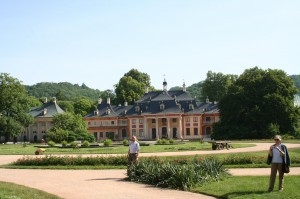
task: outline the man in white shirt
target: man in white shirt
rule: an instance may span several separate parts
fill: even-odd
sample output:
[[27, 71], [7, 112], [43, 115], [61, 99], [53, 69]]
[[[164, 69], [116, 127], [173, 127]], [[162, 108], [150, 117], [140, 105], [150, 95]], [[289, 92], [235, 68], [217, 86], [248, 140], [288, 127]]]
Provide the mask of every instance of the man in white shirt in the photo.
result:
[[139, 143], [137, 141], [136, 136], [132, 136], [132, 140], [129, 146], [128, 157], [128, 162], [131, 163], [135, 163], [138, 159], [138, 158], [140, 147]]

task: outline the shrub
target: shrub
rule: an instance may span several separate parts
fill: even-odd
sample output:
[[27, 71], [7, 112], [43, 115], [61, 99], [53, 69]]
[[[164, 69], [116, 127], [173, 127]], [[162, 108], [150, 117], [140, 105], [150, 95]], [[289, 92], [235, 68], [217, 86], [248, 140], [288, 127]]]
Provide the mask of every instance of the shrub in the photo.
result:
[[112, 156], [106, 157], [102, 156], [90, 157], [84, 157], [80, 156], [76, 157], [66, 156], [47, 156], [40, 158], [31, 157], [27, 156], [17, 160], [17, 161], [13, 163], [13, 165], [32, 166], [52, 166], [63, 165], [61, 166], [76, 165], [80, 166], [82, 165], [86, 166], [105, 165], [117, 165], [126, 166], [127, 164], [127, 156], [123, 155], [124, 156]]
[[161, 138], [160, 140], [159, 138], [156, 142], [156, 144], [162, 144]]
[[151, 158], [146, 159], [141, 159], [137, 164], [133, 164], [129, 166], [127, 174], [130, 180], [144, 183], [162, 187], [165, 187], [183, 190], [189, 190], [196, 184], [206, 183], [206, 182], [219, 180], [223, 174], [227, 173], [226, 172], [222, 165], [222, 163], [216, 159], [210, 158], [203, 161], [195, 159], [191, 164], [177, 164], [174, 162], [163, 162], [159, 160]]
[[79, 148], [79, 144], [76, 142], [74, 141], [70, 143], [70, 146], [75, 149], [75, 148]]
[[84, 141], [82, 144], [83, 147], [89, 147], [90, 143], [88, 141]]
[[170, 144], [174, 144], [175, 142], [175, 140], [174, 139], [170, 139], [169, 142]]
[[163, 138], [161, 141], [161, 145], [162, 144], [164, 145], [168, 143], [168, 140], [167, 140]]
[[55, 146], [55, 142], [51, 141], [47, 141], [49, 142], [47, 143], [50, 147], [54, 147]]
[[107, 147], [111, 145], [113, 144], [111, 143], [113, 143], [111, 139], [106, 139], [104, 142], [104, 146]]
[[129, 145], [129, 141], [126, 139], [123, 140], [123, 145], [126, 146], [128, 146]]
[[64, 140], [64, 141], [61, 142], [62, 146], [63, 147], [67, 147], [68, 142]]

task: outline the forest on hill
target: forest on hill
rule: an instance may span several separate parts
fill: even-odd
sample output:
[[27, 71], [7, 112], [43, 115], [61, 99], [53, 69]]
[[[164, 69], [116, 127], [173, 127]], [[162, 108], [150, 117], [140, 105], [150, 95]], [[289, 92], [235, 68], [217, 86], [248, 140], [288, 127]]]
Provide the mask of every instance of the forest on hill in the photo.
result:
[[99, 90], [90, 88], [84, 84], [80, 85], [76, 84], [72, 84], [67, 82], [54, 83], [50, 82], [43, 82], [30, 86], [25, 86], [25, 87], [27, 91], [30, 96], [33, 96], [39, 99], [45, 97], [49, 98], [54, 97], [61, 101], [74, 101], [82, 97], [84, 97], [92, 100], [93, 101], [97, 100], [99, 96], [102, 92]]
[[[76, 84], [72, 84], [67, 82], [56, 83], [46, 82], [42, 82], [31, 86], [25, 86], [27, 91], [29, 95], [37, 98], [41, 98], [46, 97], [50, 98], [54, 96], [61, 101], [75, 101], [80, 98], [84, 97], [89, 99], [93, 101], [97, 100], [99, 96], [104, 96], [102, 95], [110, 90], [102, 91], [97, 89], [93, 89], [84, 84], [80, 85]], [[197, 101], [201, 101], [203, 98], [202, 93], [201, 95], [203, 81], [193, 84], [187, 87], [187, 91], [189, 92], [191, 96], [196, 97]], [[298, 90], [298, 94], [300, 94], [300, 75], [292, 75], [288, 77], [290, 77], [293, 81]], [[176, 86], [169, 89], [171, 90], [177, 90], [183, 88], [180, 86]]]

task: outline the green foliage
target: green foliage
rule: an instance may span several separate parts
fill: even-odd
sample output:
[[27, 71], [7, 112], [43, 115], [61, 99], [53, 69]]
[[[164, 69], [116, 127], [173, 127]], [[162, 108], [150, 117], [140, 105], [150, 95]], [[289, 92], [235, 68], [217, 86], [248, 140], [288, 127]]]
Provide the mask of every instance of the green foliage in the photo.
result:
[[36, 198], [43, 199], [60, 199], [60, 197], [47, 193], [46, 192], [31, 188], [25, 186], [7, 182], [1, 182], [0, 180], [0, 198], [3, 199], [32, 199]]
[[300, 75], [290, 75], [292, 76], [288, 76], [293, 80], [295, 86], [298, 90], [298, 94], [300, 95]]
[[26, 156], [20, 159], [13, 163], [13, 165], [33, 166], [31, 165], [39, 166], [61, 165], [67, 166], [65, 165], [92, 165], [90, 166], [97, 165], [121, 165], [126, 166], [127, 164], [127, 156], [122, 155], [124, 156], [112, 156], [106, 157], [102, 156], [90, 157], [85, 157], [77, 156], [79, 157], [67, 156], [47, 156], [40, 158], [38, 158]]
[[83, 84], [84, 85], [80, 86], [77, 84], [72, 84], [67, 82], [55, 83], [45, 82], [41, 82], [43, 83], [39, 83], [32, 86], [26, 86], [26, 90], [28, 91], [29, 95], [35, 96], [37, 98], [46, 97], [50, 98], [54, 96], [56, 96], [57, 100], [60, 101], [74, 101], [80, 97], [84, 97], [88, 98], [93, 101], [98, 99], [98, 97], [101, 93], [102, 92], [97, 89], [92, 89]]
[[84, 141], [81, 146], [84, 147], [89, 147], [90, 145], [91, 144], [87, 141]]
[[103, 140], [105, 141], [103, 142], [105, 147], [108, 147], [112, 145], [113, 141], [110, 139], [105, 139], [107, 140]]
[[54, 147], [55, 146], [55, 142], [54, 142], [50, 140], [50, 142], [49, 140], [47, 144], [51, 147]]
[[78, 99], [74, 104], [74, 110], [75, 114], [80, 114], [78, 115], [84, 116], [88, 114], [92, 109], [93, 106], [92, 101], [86, 98], [80, 98], [82, 99]]
[[79, 144], [76, 142], [74, 141], [70, 143], [70, 146], [73, 148], [77, 148]]
[[126, 146], [130, 145], [129, 144], [129, 143], [128, 139], [124, 139], [123, 141], [123, 145]]
[[58, 101], [58, 105], [66, 112], [74, 113], [74, 102], [70, 101]]
[[86, 140], [90, 142], [94, 142], [94, 136], [93, 136], [87, 131], [87, 127], [86, 124], [83, 119], [80, 115], [76, 115], [69, 113], [66, 113], [62, 114], [58, 114], [53, 117], [53, 126], [48, 133], [49, 138], [52, 140], [56, 142], [60, 142], [64, 140], [73, 141], [74, 141], [74, 137], [77, 140]]
[[214, 124], [214, 132], [211, 136], [215, 139], [244, 139], [267, 138], [273, 137], [276, 133], [285, 134], [296, 135], [296, 130], [300, 116], [300, 109], [294, 106], [294, 95], [297, 91], [291, 79], [287, 76], [285, 72], [281, 70], [271, 70], [273, 69], [263, 70], [256, 67], [255, 68], [247, 69], [229, 88], [227, 94], [223, 97], [218, 105], [220, 112], [221, 121]]
[[170, 139], [169, 142], [170, 144], [174, 144], [175, 142], [175, 140], [174, 139]]
[[68, 142], [64, 140], [64, 141], [61, 142], [62, 146], [63, 147], [67, 147], [68, 143]]
[[32, 103], [32, 98], [29, 98], [26, 94], [25, 88], [18, 79], [12, 77], [5, 73], [0, 73], [0, 136], [4, 136], [6, 141], [8, 141], [10, 137], [17, 137], [20, 133], [24, 132], [25, 128], [26, 127], [33, 123], [33, 117], [27, 113], [30, 111], [30, 107]]
[[157, 139], [156, 142], [156, 144], [160, 144], [158, 145], [162, 144], [162, 143], [161, 139]]
[[163, 145], [168, 143], [168, 140], [167, 140], [163, 138], [161, 141], [161, 145], [162, 143]]
[[197, 184], [202, 184], [210, 181], [214, 181], [219, 180], [221, 176], [225, 173], [225, 169], [223, 168], [222, 163], [215, 159], [211, 158], [203, 161], [195, 160], [189, 164], [179, 164], [176, 162], [163, 162], [156, 158], [150, 158], [146, 159], [141, 159], [138, 163], [130, 165], [128, 169], [127, 175], [131, 181], [135, 181], [153, 185], [161, 187], [165, 187], [183, 190], [189, 190]]
[[149, 87], [149, 90], [154, 90], [154, 88], [150, 86], [150, 76], [146, 73], [142, 73], [135, 69], [131, 69], [128, 73], [124, 74], [124, 75], [115, 86], [116, 86], [115, 92], [116, 94], [116, 103], [119, 104], [124, 104], [124, 102], [128, 102], [129, 104], [133, 104], [134, 101], [141, 98], [145, 91], [146, 87]]
[[207, 97], [208, 97], [210, 101], [220, 101], [222, 98], [227, 92], [230, 85], [234, 83], [237, 77], [238, 76], [232, 75], [225, 75], [221, 73], [213, 73], [212, 71], [208, 71], [207, 76], [205, 80], [202, 85], [202, 101], [205, 101]]

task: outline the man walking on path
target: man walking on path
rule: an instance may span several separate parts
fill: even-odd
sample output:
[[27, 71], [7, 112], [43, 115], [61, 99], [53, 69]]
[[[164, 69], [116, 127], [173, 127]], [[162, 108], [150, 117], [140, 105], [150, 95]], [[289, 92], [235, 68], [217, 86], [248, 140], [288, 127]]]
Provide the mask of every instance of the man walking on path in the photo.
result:
[[128, 157], [128, 162], [129, 164], [137, 162], [139, 153], [140, 147], [139, 143], [137, 141], [136, 136], [132, 136], [132, 140], [129, 146]]

